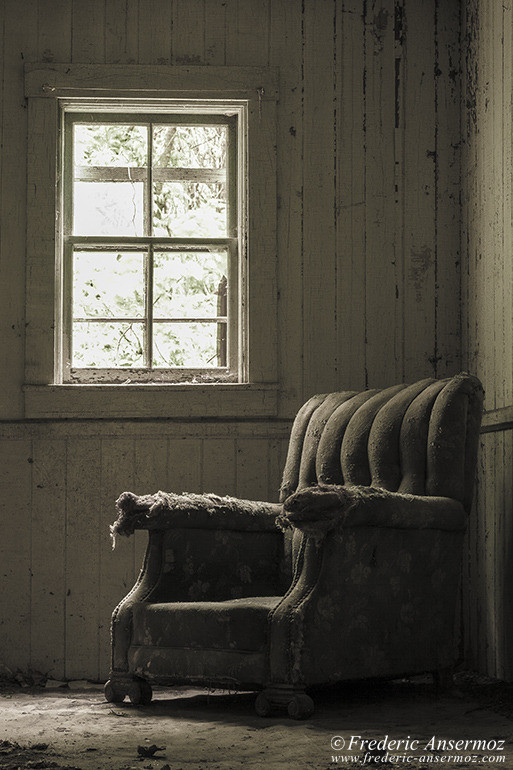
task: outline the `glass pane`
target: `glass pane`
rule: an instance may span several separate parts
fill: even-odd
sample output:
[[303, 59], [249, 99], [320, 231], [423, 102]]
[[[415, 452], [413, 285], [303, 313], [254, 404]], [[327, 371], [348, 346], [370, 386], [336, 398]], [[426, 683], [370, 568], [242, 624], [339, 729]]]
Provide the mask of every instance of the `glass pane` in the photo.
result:
[[143, 236], [144, 208], [144, 182], [85, 182], [74, 182], [74, 235], [104, 235]]
[[143, 126], [112, 124], [94, 124], [74, 125], [74, 164], [80, 166], [90, 166], [139, 167], [147, 165], [147, 128]]
[[154, 296], [153, 313], [155, 318], [173, 318], [227, 316], [226, 306], [228, 263], [227, 251], [210, 251], [208, 252], [158, 252], [154, 253]]
[[220, 366], [218, 354], [218, 335], [219, 337], [219, 348], [223, 350], [223, 343], [221, 338], [225, 339], [226, 331], [226, 323], [154, 323], [153, 330], [153, 366], [160, 368], [178, 367], [193, 368], [206, 368]]
[[145, 304], [144, 253], [86, 252], [74, 252], [73, 263], [73, 317], [144, 317]]
[[131, 323], [116, 322], [112, 323], [90, 322], [73, 322], [73, 340], [72, 367], [76, 368], [91, 367], [108, 368], [131, 367], [142, 367], [144, 363], [144, 326], [143, 322]]
[[183, 237], [223, 237], [227, 235], [227, 218], [226, 185], [218, 183], [211, 184], [192, 182], [158, 182], [153, 185], [154, 205], [153, 220], [154, 234], [158, 236]]
[[222, 125], [217, 126], [180, 126], [158, 125], [153, 127], [153, 166], [158, 167], [200, 168], [221, 169], [226, 167], [227, 133], [227, 127]]

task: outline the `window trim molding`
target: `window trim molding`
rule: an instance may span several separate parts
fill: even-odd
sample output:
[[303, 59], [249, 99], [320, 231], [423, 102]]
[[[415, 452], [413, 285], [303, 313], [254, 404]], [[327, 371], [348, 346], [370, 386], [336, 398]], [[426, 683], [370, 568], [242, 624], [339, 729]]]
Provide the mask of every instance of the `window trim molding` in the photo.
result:
[[[25, 94], [28, 99], [27, 241], [25, 391], [25, 416], [31, 418], [57, 414], [52, 405], [61, 402], [57, 413], [64, 417], [81, 416], [79, 390], [74, 397], [71, 389], [84, 387], [79, 385], [56, 386], [57, 365], [56, 330], [59, 325], [56, 290], [60, 291], [60, 272], [56, 255], [60, 250], [58, 222], [61, 211], [56, 195], [59, 183], [60, 102], [69, 99], [156, 99], [160, 98], [220, 100], [245, 99], [248, 106], [248, 149], [247, 234], [246, 253], [241, 256], [247, 277], [246, 292], [241, 301], [246, 322], [247, 349], [242, 351], [248, 382], [227, 385], [209, 384], [143, 386], [139, 384], [119, 386], [118, 401], [113, 408], [113, 385], [91, 386], [98, 418], [119, 415], [126, 401], [126, 416], [162, 414], [162, 398], [154, 399], [154, 388], [167, 393], [166, 416], [206, 416], [200, 403], [217, 399], [217, 412], [229, 416], [276, 415], [278, 362], [277, 338], [276, 135], [276, 105], [278, 93], [278, 68], [145, 65], [25, 64]], [[198, 406], [197, 414], [187, 404], [190, 387], [196, 394], [200, 388], [210, 393], [207, 398], [192, 399]], [[128, 388], [138, 391], [142, 404], [136, 408], [133, 396], [122, 396]]]

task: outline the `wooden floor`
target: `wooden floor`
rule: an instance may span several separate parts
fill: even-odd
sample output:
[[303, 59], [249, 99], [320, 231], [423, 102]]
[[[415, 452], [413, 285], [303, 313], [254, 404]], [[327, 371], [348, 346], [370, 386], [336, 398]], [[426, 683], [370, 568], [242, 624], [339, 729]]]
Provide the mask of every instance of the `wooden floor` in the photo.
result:
[[[202, 768], [325, 768], [355, 764], [366, 766], [395, 767], [405, 766], [405, 759], [388, 760], [378, 746], [366, 760], [359, 740], [403, 740], [403, 747], [389, 750], [389, 755], [396, 757], [415, 755], [408, 768], [422, 768], [443, 761], [446, 768], [472, 765], [513, 767], [513, 701], [507, 684], [498, 692], [488, 686], [466, 687], [464, 692], [436, 697], [431, 683], [417, 679], [380, 685], [358, 684], [314, 696], [317, 710], [308, 722], [295, 722], [282, 715], [264, 719], [257, 717], [253, 710], [254, 694], [180, 689], [159, 689], [150, 705], [144, 708], [107, 704], [98, 685], [88, 689], [38, 690], [17, 689], [3, 692], [0, 720], [0, 768], [50, 767], [62, 770], [108, 770]], [[470, 741], [468, 750], [436, 749], [439, 741]], [[150, 755], [152, 746], [162, 748], [152, 757], [140, 757], [139, 746]], [[404, 741], [419, 741], [412, 752], [405, 750]], [[348, 751], [351, 736], [359, 736]], [[497, 741], [504, 741], [505, 750], [499, 750]], [[473, 747], [472, 741], [486, 742]]]

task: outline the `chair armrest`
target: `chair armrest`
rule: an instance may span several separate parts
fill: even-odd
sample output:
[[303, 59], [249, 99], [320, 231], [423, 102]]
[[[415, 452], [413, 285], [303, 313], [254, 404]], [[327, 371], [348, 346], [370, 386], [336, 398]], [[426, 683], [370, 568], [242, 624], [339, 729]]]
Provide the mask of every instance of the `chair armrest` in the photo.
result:
[[116, 535], [130, 536], [136, 529], [163, 530], [174, 528], [226, 530], [248, 532], [276, 531], [276, 520], [281, 511], [281, 505], [272, 503], [244, 500], [228, 497], [219, 497], [213, 494], [175, 494], [160, 491], [153, 495], [138, 496], [130, 492], [125, 492], [116, 500], [117, 519], [110, 528], [114, 544]]
[[[279, 518], [279, 525], [302, 533], [293, 584], [271, 616], [271, 681], [324, 682], [368, 676], [371, 669], [374, 676], [397, 675], [419, 670], [434, 670], [453, 661], [453, 650], [447, 640], [451, 639], [458, 589], [465, 514], [462, 504], [450, 498], [405, 495], [366, 487], [310, 487], [289, 497]], [[425, 668], [418, 669], [420, 659], [425, 660]]]
[[319, 539], [332, 529], [342, 527], [380, 527], [400, 529], [432, 529], [450, 531], [464, 531], [466, 524], [466, 515], [462, 504], [454, 499], [443, 497], [410, 495], [369, 487], [348, 487], [333, 485], [325, 485], [306, 488], [290, 496], [283, 504], [283, 511], [278, 518], [277, 524], [283, 528], [294, 528]]

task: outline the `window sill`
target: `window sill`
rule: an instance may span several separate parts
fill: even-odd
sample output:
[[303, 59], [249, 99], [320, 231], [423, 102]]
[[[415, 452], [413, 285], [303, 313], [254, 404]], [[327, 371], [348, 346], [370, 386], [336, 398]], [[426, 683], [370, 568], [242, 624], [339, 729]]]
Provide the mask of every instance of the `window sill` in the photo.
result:
[[30, 419], [48, 418], [53, 419], [172, 418], [185, 419], [212, 418], [247, 418], [276, 416], [278, 388], [276, 384], [231, 383], [189, 384], [178, 383], [174, 384], [107, 384], [87, 385], [77, 384], [25, 385], [25, 418]]

